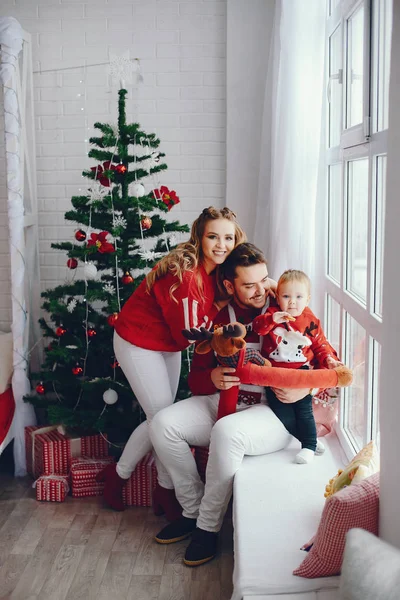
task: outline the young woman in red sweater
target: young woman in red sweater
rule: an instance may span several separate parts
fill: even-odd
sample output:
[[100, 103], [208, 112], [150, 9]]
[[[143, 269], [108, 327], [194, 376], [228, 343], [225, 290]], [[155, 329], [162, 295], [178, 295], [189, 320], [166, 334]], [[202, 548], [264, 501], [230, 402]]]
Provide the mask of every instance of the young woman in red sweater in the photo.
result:
[[[182, 329], [205, 326], [209, 328], [218, 310], [214, 302], [216, 288], [215, 273], [216, 267], [223, 263], [235, 246], [247, 239], [236, 220], [236, 215], [228, 208], [218, 209], [210, 207], [203, 210], [192, 226], [189, 241], [178, 245], [151, 271], [124, 305], [115, 324], [114, 345], [115, 355], [131, 387], [147, 418], [131, 435], [117, 464], [108, 466], [98, 475], [98, 479], [105, 482], [104, 498], [107, 504], [117, 510], [123, 510], [122, 488], [142, 457], [152, 449], [148, 429], [149, 424], [156, 413], [174, 402], [178, 386], [181, 366], [181, 352], [190, 344], [182, 334]], [[159, 515], [164, 511], [169, 521], [180, 517], [181, 510], [174, 493], [173, 483], [159, 459], [155, 456], [158, 474], [158, 484], [153, 495], [154, 507]]]

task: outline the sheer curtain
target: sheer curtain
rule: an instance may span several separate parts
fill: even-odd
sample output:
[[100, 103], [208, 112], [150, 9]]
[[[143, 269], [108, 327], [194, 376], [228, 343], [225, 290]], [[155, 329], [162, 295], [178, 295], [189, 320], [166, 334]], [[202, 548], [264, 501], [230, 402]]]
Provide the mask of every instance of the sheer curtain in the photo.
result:
[[307, 272], [313, 280], [316, 272], [316, 238], [321, 230], [321, 226], [317, 203], [318, 191], [322, 183], [321, 152], [324, 103], [323, 97], [326, 3], [320, 0], [279, 0], [276, 5], [273, 38], [265, 89], [259, 176], [253, 239], [267, 254], [271, 276], [277, 278], [286, 268], [299, 268]]

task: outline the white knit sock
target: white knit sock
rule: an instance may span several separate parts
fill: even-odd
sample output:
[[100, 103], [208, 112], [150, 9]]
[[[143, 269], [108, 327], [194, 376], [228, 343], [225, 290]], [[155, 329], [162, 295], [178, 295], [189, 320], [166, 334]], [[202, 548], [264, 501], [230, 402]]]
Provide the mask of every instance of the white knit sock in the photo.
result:
[[311, 462], [312, 462], [315, 452], [307, 448], [303, 448], [296, 456], [294, 462], [300, 464], [307, 464]]
[[318, 439], [317, 442], [317, 444], [315, 452], [316, 455], [322, 455], [325, 451], [325, 447], [323, 443]]

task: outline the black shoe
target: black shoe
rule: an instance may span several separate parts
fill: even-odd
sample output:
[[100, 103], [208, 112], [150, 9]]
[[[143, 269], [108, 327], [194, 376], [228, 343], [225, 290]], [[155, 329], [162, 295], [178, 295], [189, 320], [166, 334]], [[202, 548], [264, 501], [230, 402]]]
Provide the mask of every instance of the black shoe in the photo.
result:
[[205, 531], [199, 528], [196, 528], [192, 535], [192, 539], [186, 551], [183, 561], [185, 565], [193, 567], [201, 565], [211, 560], [216, 556], [218, 541], [218, 533]]
[[162, 529], [155, 537], [155, 541], [161, 544], [169, 544], [177, 542], [189, 537], [196, 527], [196, 519], [190, 519], [182, 516], [181, 518], [171, 523]]

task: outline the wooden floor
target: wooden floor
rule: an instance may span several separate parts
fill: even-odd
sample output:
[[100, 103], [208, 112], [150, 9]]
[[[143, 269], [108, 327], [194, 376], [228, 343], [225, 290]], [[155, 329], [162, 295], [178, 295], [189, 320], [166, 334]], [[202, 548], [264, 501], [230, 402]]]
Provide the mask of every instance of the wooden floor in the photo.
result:
[[226, 519], [221, 534], [219, 556], [206, 565], [192, 569], [181, 564], [188, 540], [168, 546], [157, 545], [152, 538], [166, 523], [163, 517], [155, 517], [150, 508], [133, 507], [120, 514], [103, 507], [102, 498], [75, 499], [69, 496], [65, 503], [37, 502], [29, 478], [16, 478], [0, 473], [0, 598], [26, 600], [92, 600], [229, 600], [232, 593], [233, 552], [232, 547], [232, 525], [230, 519]]

